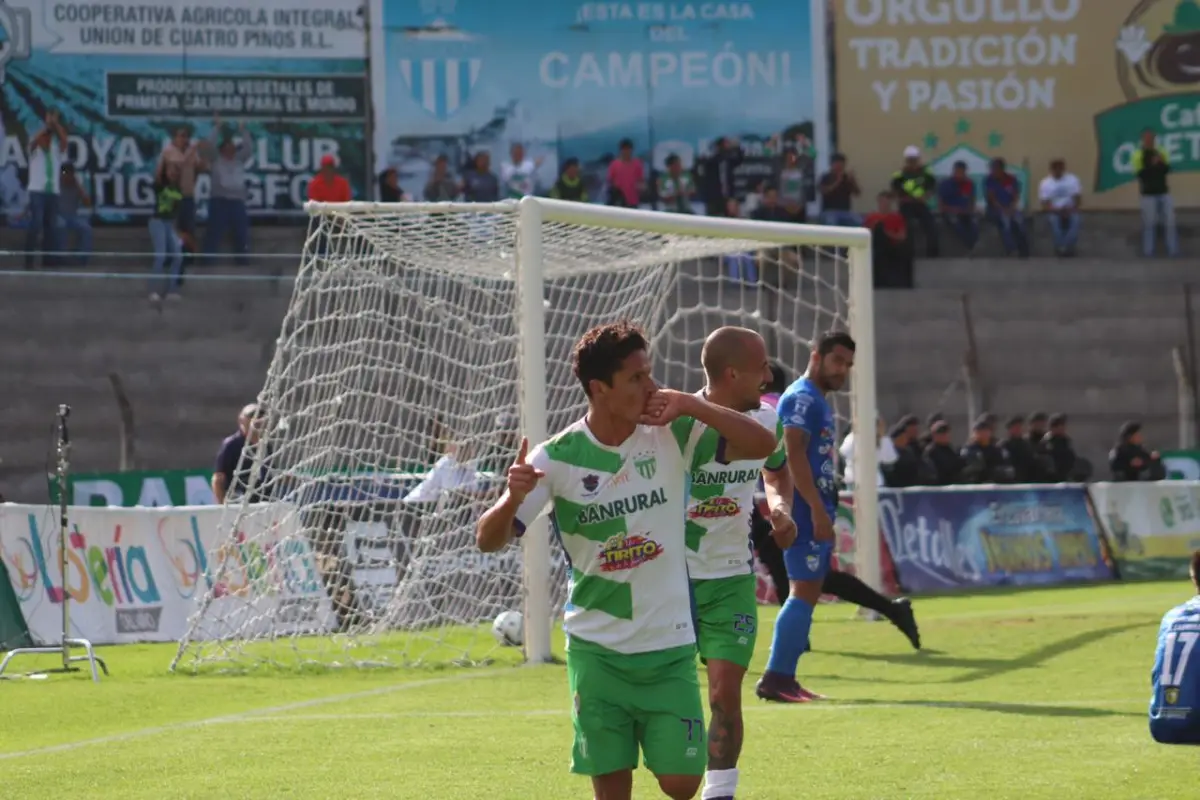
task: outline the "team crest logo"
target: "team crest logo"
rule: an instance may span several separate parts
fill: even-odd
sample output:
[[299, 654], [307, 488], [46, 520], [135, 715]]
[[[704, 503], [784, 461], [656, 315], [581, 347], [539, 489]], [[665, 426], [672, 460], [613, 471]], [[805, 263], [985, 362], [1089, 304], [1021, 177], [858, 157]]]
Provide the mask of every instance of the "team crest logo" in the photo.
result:
[[715, 519], [736, 516], [741, 509], [737, 501], [728, 497], [718, 497], [705, 500], [697, 504], [689, 510], [689, 517], [693, 519]]
[[652, 455], [635, 458], [634, 464], [637, 472], [643, 479], [652, 480], [656, 472], [656, 457]]
[[594, 474], [587, 474], [581, 480], [582, 486], [585, 492], [590, 493], [596, 492], [599, 486], [599, 477]]
[[633, 569], [659, 557], [664, 550], [658, 542], [640, 534], [617, 534], [606, 541], [601, 547], [599, 558], [601, 572], [612, 572]]
[[1177, 703], [1179, 696], [1179, 689], [1176, 687], [1166, 687], [1164, 694], [1164, 697], [1166, 704], [1173, 705]]
[[448, 120], [466, 105], [480, 76], [482, 61], [477, 58], [432, 58], [428, 59], [404, 59], [400, 61], [401, 74], [413, 100], [429, 114], [441, 121]]
[[31, 11], [27, 9], [16, 9], [9, 6], [4, 1], [0, 0], [0, 83], [5, 82], [7, 66], [13, 61], [29, 59], [31, 54]]

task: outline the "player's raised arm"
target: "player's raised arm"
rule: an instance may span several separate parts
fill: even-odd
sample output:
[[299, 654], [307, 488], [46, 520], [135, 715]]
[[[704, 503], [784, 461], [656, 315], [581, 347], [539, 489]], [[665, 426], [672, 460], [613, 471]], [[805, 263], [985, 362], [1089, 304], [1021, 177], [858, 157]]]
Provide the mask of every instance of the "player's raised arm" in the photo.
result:
[[756, 420], [740, 412], [710, 403], [699, 396], [668, 389], [659, 389], [647, 404], [645, 415], [641, 420], [643, 424], [665, 425], [682, 416], [692, 417], [717, 431], [738, 454], [740, 459], [765, 459], [772, 455], [776, 447], [776, 440], [773, 432], [765, 428]]
[[501, 549], [524, 529], [524, 525], [538, 515], [549, 499], [548, 487], [539, 483], [546, 473], [533, 463], [528, 463], [528, 440], [523, 438], [516, 459], [507, 474], [507, 486], [505, 492], [479, 519], [476, 530], [478, 548], [483, 552], [493, 552]]
[[796, 538], [797, 528], [792, 517], [792, 502], [795, 489], [788, 466], [781, 422], [777, 422], [777, 435], [780, 437], [776, 451], [764, 465], [761, 471], [768, 512], [766, 514], [772, 526], [772, 535], [781, 550], [790, 547]]

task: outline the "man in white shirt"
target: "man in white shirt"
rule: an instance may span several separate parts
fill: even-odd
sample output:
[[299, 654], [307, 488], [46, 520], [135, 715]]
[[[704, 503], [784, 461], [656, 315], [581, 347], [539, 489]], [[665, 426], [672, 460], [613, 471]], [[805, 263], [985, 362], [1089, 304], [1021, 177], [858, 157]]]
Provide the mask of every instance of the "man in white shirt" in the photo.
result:
[[1039, 197], [1043, 210], [1046, 214], [1054, 242], [1056, 253], [1060, 256], [1073, 256], [1080, 231], [1081, 219], [1079, 211], [1082, 191], [1081, 184], [1077, 176], [1066, 171], [1065, 159], [1057, 158], [1050, 163], [1050, 174], [1041, 181], [1039, 188]]
[[27, 270], [34, 269], [39, 243], [43, 253], [42, 266], [53, 266], [57, 259], [51, 254], [57, 251], [57, 226], [61, 168], [66, 156], [68, 137], [57, 111], [51, 110], [45, 114], [45, 127], [30, 140], [27, 184], [30, 218], [25, 241], [25, 266]]
[[500, 177], [502, 189], [506, 198], [517, 199], [528, 195], [533, 196], [536, 190], [536, 173], [542, 164], [542, 159], [533, 160], [526, 157], [524, 146], [518, 142], [511, 145], [510, 153], [511, 161], [502, 165]]

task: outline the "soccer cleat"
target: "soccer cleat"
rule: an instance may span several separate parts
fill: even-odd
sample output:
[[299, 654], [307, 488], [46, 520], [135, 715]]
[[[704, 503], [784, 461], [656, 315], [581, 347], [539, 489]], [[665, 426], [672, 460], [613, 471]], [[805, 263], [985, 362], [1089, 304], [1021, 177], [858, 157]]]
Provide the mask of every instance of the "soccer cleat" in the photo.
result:
[[767, 672], [763, 675], [756, 684], [755, 691], [757, 697], [766, 701], [786, 703], [803, 703], [815, 699], [810, 693], [806, 693], [794, 678], [788, 678]]
[[818, 694], [805, 689], [797, 684], [797, 687], [801, 696], [805, 698], [806, 701], [815, 701], [828, 699], [825, 695]]
[[914, 649], [920, 650], [921, 646], [919, 629], [915, 617], [910, 600], [906, 598], [900, 598], [893, 601], [894, 613], [892, 617], [893, 624], [908, 638]]

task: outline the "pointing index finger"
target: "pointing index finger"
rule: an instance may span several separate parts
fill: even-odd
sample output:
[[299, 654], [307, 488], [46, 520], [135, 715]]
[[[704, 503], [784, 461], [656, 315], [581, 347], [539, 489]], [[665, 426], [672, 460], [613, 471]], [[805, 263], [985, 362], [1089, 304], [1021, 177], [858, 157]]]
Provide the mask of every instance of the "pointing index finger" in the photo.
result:
[[516, 459], [514, 463], [518, 465], [524, 465], [526, 462], [526, 458], [528, 450], [528, 440], [526, 437], [522, 437], [520, 447]]

